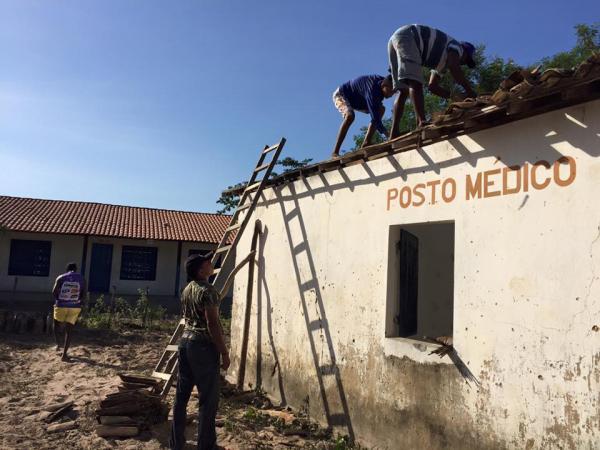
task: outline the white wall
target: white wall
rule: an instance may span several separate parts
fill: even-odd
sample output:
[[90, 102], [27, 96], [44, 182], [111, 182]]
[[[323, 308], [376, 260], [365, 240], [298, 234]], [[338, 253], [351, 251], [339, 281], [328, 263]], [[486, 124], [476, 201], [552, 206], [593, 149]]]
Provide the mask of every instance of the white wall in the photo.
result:
[[[16, 285], [16, 290], [22, 292], [47, 292], [49, 295], [56, 277], [64, 272], [68, 262], [75, 262], [80, 265], [83, 253], [83, 238], [79, 236], [72, 236], [51, 234], [31, 233], [22, 233], [6, 231], [0, 233], [0, 291], [7, 293], [12, 292]], [[49, 277], [11, 276], [8, 275], [8, 271], [11, 241], [13, 239], [36, 240], [50, 241], [52, 243], [51, 252]], [[3, 297], [8, 297], [6, 293]]]
[[[0, 233], [0, 300], [10, 300], [14, 298], [20, 301], [30, 299], [38, 301], [50, 296], [50, 292], [56, 277], [65, 271], [66, 264], [71, 261], [76, 262], [80, 271], [83, 254], [84, 236], [69, 235], [11, 232]], [[89, 236], [84, 277], [89, 278], [92, 247], [94, 243], [112, 244], [113, 248], [110, 286], [115, 288], [117, 295], [137, 295], [137, 289], [148, 289], [150, 296], [175, 296], [175, 287], [178, 243], [174, 241], [160, 241], [125, 239]], [[22, 277], [8, 276], [8, 269], [11, 239], [21, 239], [44, 240], [52, 242], [50, 266], [49, 277]], [[157, 247], [156, 280], [120, 280], [120, 274], [122, 247], [126, 245]], [[187, 284], [184, 263], [190, 249], [214, 249], [216, 244], [182, 242], [179, 277], [181, 290]]]
[[[313, 416], [355, 434], [362, 443], [390, 449], [439, 448], [600, 448], [600, 330], [600, 207], [600, 101], [595, 101], [411, 151], [311, 177], [266, 192], [267, 200], [254, 213], [265, 225], [251, 321], [247, 383], [262, 386], [270, 394], [298, 408], [308, 403]], [[455, 354], [441, 358], [429, 354], [433, 346], [406, 339], [387, 339], [385, 333], [389, 226], [429, 221], [455, 221], [454, 332]], [[237, 376], [247, 277], [242, 271], [235, 286], [232, 332], [232, 381]], [[240, 257], [249, 249], [252, 227], [248, 227], [237, 250]], [[516, 165], [525, 167], [520, 188], [515, 190], [517, 173], [502, 169]], [[468, 186], [479, 178], [482, 192], [474, 198], [467, 196]], [[572, 159], [547, 170], [539, 161], [554, 163], [563, 155]], [[430, 192], [438, 180], [435, 203]], [[403, 195], [402, 205], [393, 197]], [[444, 197], [438, 189], [444, 183]], [[413, 202], [406, 201], [410, 190]]]

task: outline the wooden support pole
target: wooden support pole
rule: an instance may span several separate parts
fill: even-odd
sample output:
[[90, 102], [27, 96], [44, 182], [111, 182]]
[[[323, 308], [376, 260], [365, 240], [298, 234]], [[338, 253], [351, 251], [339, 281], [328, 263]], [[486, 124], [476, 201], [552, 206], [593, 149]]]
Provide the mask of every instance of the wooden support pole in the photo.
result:
[[[237, 388], [241, 390], [243, 389], [245, 373], [247, 354], [250, 320], [252, 300], [255, 261], [253, 257], [249, 262], [248, 272], [247, 291], [246, 303], [242, 339], [240, 361], [237, 383]], [[251, 254], [255, 254], [259, 235], [262, 233], [262, 223], [257, 219], [255, 223], [255, 227], [251, 245]]]

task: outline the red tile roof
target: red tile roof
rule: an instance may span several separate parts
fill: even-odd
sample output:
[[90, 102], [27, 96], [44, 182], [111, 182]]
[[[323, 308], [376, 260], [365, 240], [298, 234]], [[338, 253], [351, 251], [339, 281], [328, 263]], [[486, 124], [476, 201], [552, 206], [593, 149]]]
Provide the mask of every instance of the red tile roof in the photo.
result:
[[201, 242], [218, 244], [230, 220], [230, 216], [218, 214], [187, 212], [86, 202], [37, 199], [4, 196], [0, 196], [0, 226], [12, 231], [105, 236], [126, 238]]

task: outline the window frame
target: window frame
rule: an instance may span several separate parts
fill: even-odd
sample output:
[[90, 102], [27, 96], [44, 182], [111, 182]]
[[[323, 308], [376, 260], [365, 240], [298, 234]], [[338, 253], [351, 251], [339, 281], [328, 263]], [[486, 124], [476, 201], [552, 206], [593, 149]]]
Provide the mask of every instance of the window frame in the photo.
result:
[[[153, 246], [123, 245], [121, 249], [121, 254], [119, 279], [126, 281], [156, 281], [158, 258], [158, 247]], [[140, 276], [129, 275], [134, 272], [129, 266], [135, 265], [134, 264], [140, 265], [145, 264], [151, 264], [150, 268], [145, 271], [146, 275]], [[139, 252], [138, 255], [145, 251], [151, 259], [151, 261], [129, 261], [135, 251]]]
[[[11, 239], [9, 254], [8, 269], [8, 276], [41, 277], [49, 277], [50, 273], [50, 269], [52, 252], [52, 241], [46, 240], [24, 239]], [[31, 261], [26, 261], [31, 263], [29, 270], [23, 270], [23, 257], [20, 262], [17, 253], [24, 253], [24, 248], [18, 249], [18, 245], [28, 245], [32, 246], [37, 244], [39, 248], [33, 249]], [[35, 258], [40, 258], [41, 262], [36, 265]], [[41, 255], [34, 255], [40, 253], [40, 251], [45, 253]]]

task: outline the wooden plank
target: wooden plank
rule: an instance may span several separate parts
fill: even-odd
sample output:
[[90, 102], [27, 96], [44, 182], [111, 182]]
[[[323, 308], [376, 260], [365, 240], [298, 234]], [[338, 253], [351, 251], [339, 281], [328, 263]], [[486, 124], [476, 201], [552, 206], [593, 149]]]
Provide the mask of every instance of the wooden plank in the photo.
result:
[[[248, 268], [248, 276], [246, 298], [246, 305], [244, 318], [243, 331], [240, 355], [240, 361], [238, 371], [237, 388], [241, 390], [243, 388], [245, 373], [250, 323], [252, 301], [252, 297], [254, 282], [254, 269], [255, 265], [254, 258], [249, 261]], [[262, 232], [262, 224], [260, 220], [256, 220], [251, 243], [251, 252], [256, 252], [258, 242], [258, 238]]]
[[268, 163], [257, 167], [256, 168], [254, 171], [256, 173], [257, 173], [269, 167], [270, 164]]
[[168, 380], [171, 376], [171, 374], [158, 372], [157, 373], [156, 371], [152, 373], [152, 377], [158, 378], [162, 380]]
[[136, 426], [119, 426], [97, 425], [96, 428], [96, 434], [100, 437], [106, 438], [110, 437], [115, 438], [129, 438], [137, 436], [139, 433], [139, 428]]
[[74, 421], [69, 421], [67, 422], [50, 425], [45, 429], [49, 433], [55, 433], [62, 432], [70, 430], [77, 428], [77, 423]]
[[226, 245], [219, 248], [215, 251], [215, 254], [217, 254], [225, 252], [232, 248], [232, 245]]
[[99, 416], [97, 419], [101, 425], [135, 425], [136, 423], [131, 417], [127, 416]]

